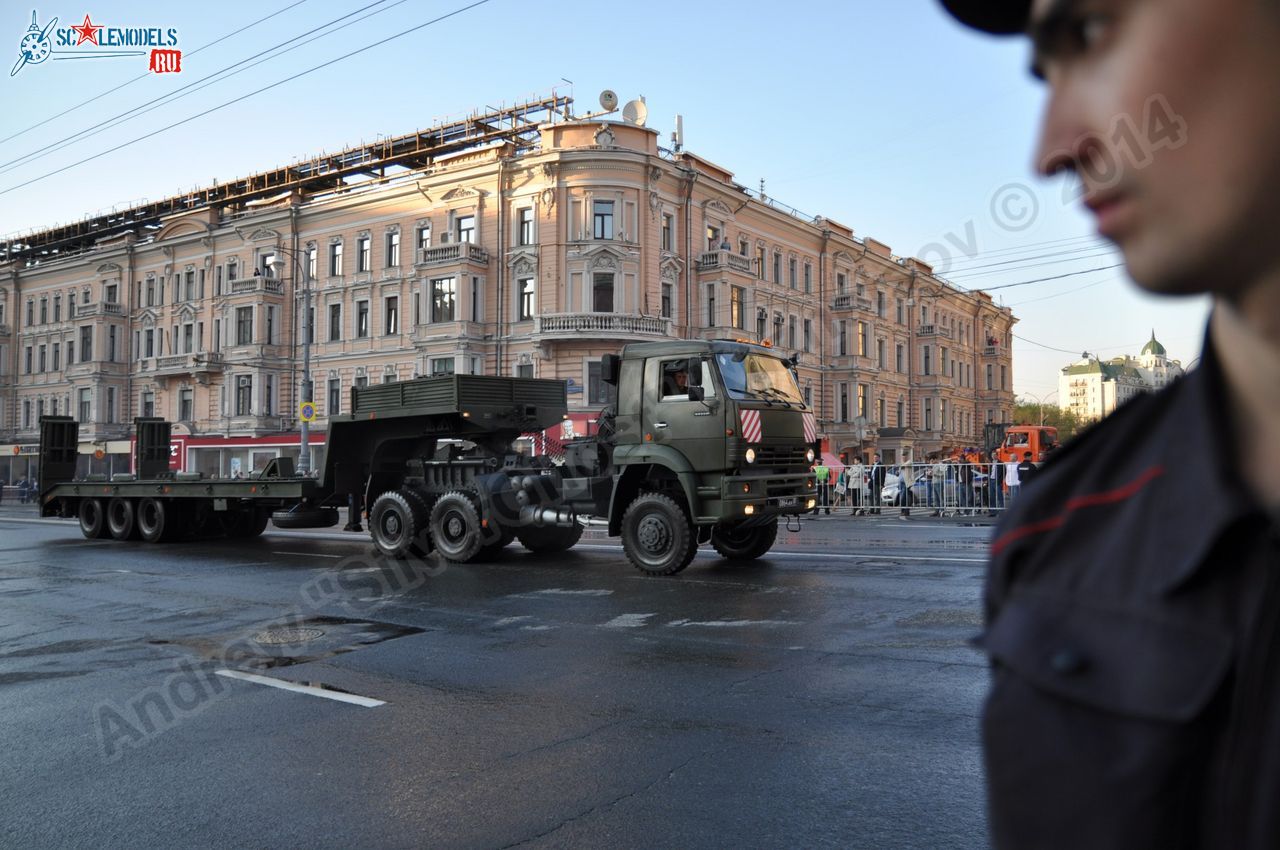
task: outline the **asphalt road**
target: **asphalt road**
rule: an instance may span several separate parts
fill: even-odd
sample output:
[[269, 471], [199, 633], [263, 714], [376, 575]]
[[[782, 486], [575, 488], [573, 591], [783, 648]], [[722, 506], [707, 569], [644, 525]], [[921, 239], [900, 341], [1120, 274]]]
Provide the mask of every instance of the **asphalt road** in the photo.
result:
[[[889, 517], [809, 521], [756, 564], [731, 566], [706, 548], [680, 576], [656, 580], [633, 571], [614, 542], [593, 537], [563, 556], [537, 558], [513, 545], [498, 562], [446, 567], [377, 560], [362, 536], [272, 531], [253, 542], [154, 545], [85, 541], [72, 523], [0, 516], [0, 800], [0, 847], [723, 847], [976, 848], [987, 846], [976, 721], [987, 678], [984, 661], [966, 642], [977, 631], [986, 529]], [[245, 673], [319, 688], [299, 693], [236, 677]], [[373, 706], [329, 698], [381, 700]]]

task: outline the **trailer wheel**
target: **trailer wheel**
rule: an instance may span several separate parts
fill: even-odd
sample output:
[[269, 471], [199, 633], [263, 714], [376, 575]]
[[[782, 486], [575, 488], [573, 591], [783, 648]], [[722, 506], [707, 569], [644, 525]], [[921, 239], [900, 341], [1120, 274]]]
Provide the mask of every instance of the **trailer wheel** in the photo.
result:
[[394, 558], [403, 558], [410, 554], [421, 555], [426, 553], [418, 538], [426, 537], [426, 517], [425, 506], [417, 495], [409, 491], [386, 491], [375, 499], [369, 514], [370, 533], [377, 551], [382, 555]]
[[670, 575], [680, 572], [692, 561], [697, 549], [697, 538], [693, 525], [682, 506], [669, 496], [659, 493], [647, 492], [641, 494], [627, 507], [622, 519], [622, 540], [625, 553], [634, 566], [646, 574], [655, 576]]
[[144, 498], [139, 503], [136, 510], [136, 523], [142, 538], [149, 543], [165, 542], [173, 537], [179, 524], [172, 503], [151, 498]]
[[580, 539], [584, 530], [582, 526], [576, 525], [563, 527], [555, 526], [524, 526], [519, 531], [518, 536], [522, 545], [533, 553], [551, 553], [564, 551], [573, 547]]
[[773, 518], [769, 523], [747, 526], [743, 523], [719, 523], [711, 529], [711, 542], [713, 547], [724, 558], [737, 561], [753, 560], [762, 556], [770, 550], [776, 539], [778, 528], [777, 518]]
[[339, 517], [338, 511], [334, 508], [312, 507], [302, 507], [298, 509], [274, 511], [270, 516], [272, 524], [281, 529], [294, 529], [327, 528], [337, 524]]
[[433, 506], [430, 517], [430, 530], [436, 550], [446, 559], [459, 562], [468, 562], [476, 556], [482, 544], [479, 513], [469, 497], [464, 493], [453, 491], [441, 496]]
[[261, 535], [270, 521], [269, 513], [255, 507], [251, 507], [232, 514], [227, 523], [227, 537], [234, 539], [248, 539], [255, 538]]
[[117, 497], [111, 499], [106, 508], [106, 523], [112, 537], [118, 540], [136, 539], [139, 535], [136, 520], [136, 509], [135, 504], [131, 499]]
[[106, 537], [109, 533], [105, 520], [105, 514], [101, 499], [85, 499], [80, 502], [78, 510], [79, 525], [84, 537], [91, 539], [98, 539]]

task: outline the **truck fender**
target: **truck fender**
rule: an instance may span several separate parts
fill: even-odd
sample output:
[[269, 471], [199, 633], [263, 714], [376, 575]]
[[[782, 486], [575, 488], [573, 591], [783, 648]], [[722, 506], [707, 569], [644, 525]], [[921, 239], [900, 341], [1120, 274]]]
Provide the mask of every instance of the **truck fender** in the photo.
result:
[[683, 454], [669, 447], [645, 444], [633, 446], [619, 446], [614, 455], [615, 468], [620, 472], [615, 478], [609, 513], [609, 535], [614, 536], [620, 533], [622, 516], [626, 508], [642, 488], [645, 482], [665, 477], [674, 477], [682, 493], [691, 516], [697, 516], [700, 508], [700, 502], [696, 493], [696, 474]]

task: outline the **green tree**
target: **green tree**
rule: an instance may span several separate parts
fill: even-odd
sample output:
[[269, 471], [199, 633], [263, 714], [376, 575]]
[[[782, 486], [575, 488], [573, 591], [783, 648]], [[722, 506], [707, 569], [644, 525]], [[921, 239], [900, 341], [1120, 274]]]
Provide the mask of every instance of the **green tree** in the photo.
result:
[[1057, 428], [1060, 440], [1064, 442], [1081, 430], [1085, 425], [1073, 411], [1051, 404], [1043, 404], [1023, 399], [1016, 404], [1013, 418], [1014, 424], [1035, 425], [1041, 424]]

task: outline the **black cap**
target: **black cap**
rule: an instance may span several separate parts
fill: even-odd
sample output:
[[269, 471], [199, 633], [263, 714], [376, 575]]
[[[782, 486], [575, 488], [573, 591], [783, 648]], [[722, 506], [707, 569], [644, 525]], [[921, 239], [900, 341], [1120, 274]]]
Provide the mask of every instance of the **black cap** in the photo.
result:
[[964, 24], [975, 29], [997, 35], [1019, 34], [1025, 31], [1030, 10], [1031, 0], [941, 0], [943, 5], [951, 15]]

